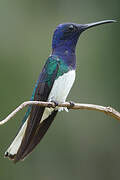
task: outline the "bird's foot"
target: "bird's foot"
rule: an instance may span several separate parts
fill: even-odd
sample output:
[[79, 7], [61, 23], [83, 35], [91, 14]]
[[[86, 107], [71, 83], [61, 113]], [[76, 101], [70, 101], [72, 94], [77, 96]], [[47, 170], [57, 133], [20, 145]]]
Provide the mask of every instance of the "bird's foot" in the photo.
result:
[[[52, 101], [48, 101], [54, 103], [54, 108], [57, 106], [58, 106], [59, 103], [57, 101], [51, 100]], [[53, 107], [53, 105], [49, 105], [48, 107], [50, 108]]]
[[72, 101], [69, 102], [70, 106], [69, 109], [74, 107], [75, 105], [76, 104]]

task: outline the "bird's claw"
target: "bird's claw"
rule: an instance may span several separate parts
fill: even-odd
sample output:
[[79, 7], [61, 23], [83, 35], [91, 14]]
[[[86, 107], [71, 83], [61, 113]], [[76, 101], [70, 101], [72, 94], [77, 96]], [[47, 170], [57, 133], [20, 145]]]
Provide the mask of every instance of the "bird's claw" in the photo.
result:
[[75, 105], [76, 104], [72, 101], [69, 102], [70, 106], [69, 109], [74, 107]]
[[[50, 101], [50, 102], [54, 103], [54, 107], [58, 106], [58, 102], [56, 101], [52, 101], [54, 100]], [[48, 107], [51, 108], [49, 107], [53, 107], [53, 105], [49, 105]]]

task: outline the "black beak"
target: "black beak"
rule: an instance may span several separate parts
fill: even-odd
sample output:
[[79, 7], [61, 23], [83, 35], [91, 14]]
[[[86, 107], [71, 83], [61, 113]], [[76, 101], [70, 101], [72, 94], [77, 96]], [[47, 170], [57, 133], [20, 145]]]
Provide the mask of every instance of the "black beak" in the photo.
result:
[[86, 30], [92, 27], [93, 27], [104, 24], [118, 22], [115, 20], [103, 20], [105, 21], [101, 21], [87, 24], [80, 24], [79, 27], [81, 32]]

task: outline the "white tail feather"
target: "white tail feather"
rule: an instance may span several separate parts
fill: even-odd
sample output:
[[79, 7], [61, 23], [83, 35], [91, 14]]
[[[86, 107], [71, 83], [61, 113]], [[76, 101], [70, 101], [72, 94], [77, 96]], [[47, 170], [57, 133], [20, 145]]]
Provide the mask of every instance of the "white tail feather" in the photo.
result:
[[23, 137], [24, 136], [27, 125], [28, 117], [27, 119], [21, 128], [19, 132], [10, 146], [5, 153], [5, 156], [7, 153], [9, 157], [9, 155], [13, 155], [17, 154], [17, 152], [21, 144]]

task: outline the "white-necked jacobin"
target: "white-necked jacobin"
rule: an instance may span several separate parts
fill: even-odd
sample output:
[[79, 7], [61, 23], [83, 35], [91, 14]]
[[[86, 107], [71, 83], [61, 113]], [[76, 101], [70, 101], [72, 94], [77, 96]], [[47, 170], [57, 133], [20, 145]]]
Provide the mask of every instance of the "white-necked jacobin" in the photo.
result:
[[[50, 56], [47, 60], [40, 74], [37, 82], [34, 89], [31, 100], [40, 101], [53, 101], [59, 103], [65, 102], [65, 101], [74, 82], [75, 78], [76, 62], [76, 58], [75, 51], [77, 42], [82, 32], [92, 27], [103, 24], [115, 22], [114, 20], [107, 20], [98, 22], [86, 24], [66, 23], [59, 25], [54, 32], [53, 36], [52, 45], [52, 52]], [[38, 106], [34, 106], [30, 105], [23, 119], [22, 124], [14, 140], [10, 146], [5, 153], [5, 157], [9, 157], [11, 159], [15, 162], [22, 160], [31, 152], [40, 141], [47, 131], [49, 127], [53, 121], [58, 111], [65, 109], [66, 108], [47, 108]]]

